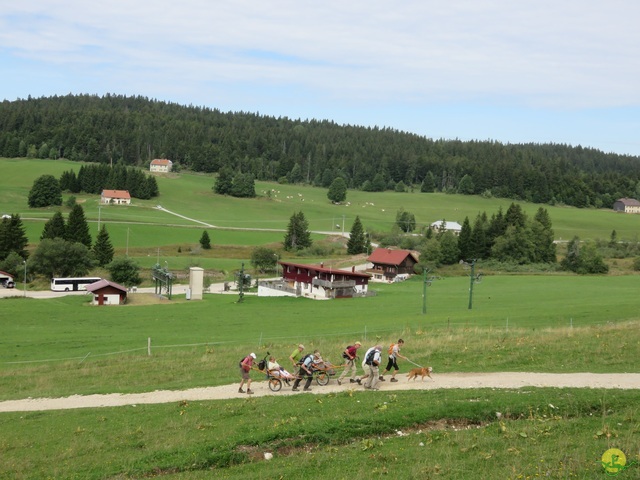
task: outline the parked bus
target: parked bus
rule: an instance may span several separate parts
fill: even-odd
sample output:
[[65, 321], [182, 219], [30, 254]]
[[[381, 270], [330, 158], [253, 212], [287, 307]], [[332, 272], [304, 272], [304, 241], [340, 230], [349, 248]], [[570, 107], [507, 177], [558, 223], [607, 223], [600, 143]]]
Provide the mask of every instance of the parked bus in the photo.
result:
[[86, 290], [86, 286], [102, 279], [98, 277], [70, 277], [68, 278], [52, 278], [51, 283], [51, 291], [77, 291]]

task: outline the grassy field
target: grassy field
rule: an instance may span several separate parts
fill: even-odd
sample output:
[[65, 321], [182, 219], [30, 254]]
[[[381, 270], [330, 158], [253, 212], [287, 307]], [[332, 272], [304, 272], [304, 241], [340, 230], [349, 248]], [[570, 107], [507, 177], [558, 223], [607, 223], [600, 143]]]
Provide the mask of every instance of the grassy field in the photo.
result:
[[[300, 341], [336, 362], [345, 345], [359, 339], [366, 345], [405, 339], [403, 354], [440, 372], [526, 371], [547, 372], [640, 372], [640, 323], [637, 298], [640, 276], [490, 275], [474, 287], [473, 310], [468, 309], [469, 282], [462, 269], [435, 283], [427, 289], [427, 315], [423, 315], [422, 281], [418, 278], [403, 283], [373, 285], [377, 297], [321, 302], [304, 299], [247, 297], [238, 305], [236, 296], [207, 295], [203, 301], [189, 301], [178, 295], [170, 301], [136, 293], [128, 306], [92, 308], [84, 295], [42, 300], [16, 298], [0, 300], [0, 400], [90, 393], [135, 392], [226, 384], [238, 381], [234, 365], [248, 350], [263, 355], [269, 350], [283, 360]], [[337, 395], [278, 397], [70, 411], [0, 414], [0, 478], [126, 479], [155, 477], [188, 480], [208, 478], [438, 478], [455, 479], [594, 478], [605, 475], [599, 461], [607, 448], [622, 448], [630, 461], [640, 461], [638, 447], [640, 392], [528, 388], [509, 391], [483, 390], [403, 392], [346, 392]], [[202, 175], [158, 177], [162, 197], [128, 207], [98, 207], [98, 196], [78, 196], [95, 235], [99, 215], [120, 254], [126, 250], [144, 266], [167, 262], [172, 270], [194, 266], [231, 271], [247, 260], [251, 245], [278, 245], [290, 215], [302, 208], [313, 230], [335, 230], [344, 220], [346, 232], [357, 214], [368, 229], [389, 230], [399, 207], [412, 212], [421, 225], [442, 218], [456, 221], [509, 206], [510, 200], [438, 194], [348, 192], [349, 206], [333, 206], [326, 199], [326, 189], [258, 183], [259, 199], [243, 200], [212, 195], [213, 177]], [[56, 176], [79, 165], [73, 162], [1, 159], [3, 194], [0, 211], [20, 214], [34, 244], [54, 209], [27, 209], [26, 198], [34, 179], [47, 172]], [[557, 238], [608, 238], [614, 228], [620, 240], [636, 238], [638, 216], [548, 206]], [[205, 254], [197, 248], [204, 225], [160, 211], [155, 205], [224, 229], [208, 229], [215, 249]], [[617, 478], [639, 478], [640, 466], [632, 466]], [[523, 203], [524, 210], [532, 216], [539, 206]], [[266, 451], [275, 454], [270, 462], [261, 460]], [[152, 340], [152, 356], [147, 355], [147, 338]], [[263, 231], [240, 230], [251, 227], [268, 229]]]
[[[625, 451], [629, 464], [637, 460], [640, 394], [636, 391], [617, 391], [527, 388], [509, 391], [486, 389], [380, 393], [346, 391], [336, 395], [252, 398], [207, 402], [178, 402], [173, 404], [62, 411], [1, 414], [0, 477], [20, 480], [49, 478], [80, 479], [123, 479], [158, 478], [189, 480], [212, 478], [292, 479], [297, 478], [341, 479], [359, 478], [446, 479], [466, 480], [473, 479], [577, 478], [581, 479], [606, 478], [600, 459], [610, 447]], [[640, 467], [634, 464], [616, 478], [637, 478]], [[265, 452], [274, 455], [271, 461], [264, 461]]]
[[[491, 276], [476, 286], [473, 310], [468, 309], [468, 285], [464, 277], [451, 277], [435, 283], [428, 290], [426, 315], [422, 314], [422, 283], [417, 279], [393, 285], [381, 284], [374, 298], [316, 302], [307, 299], [246, 297], [241, 305], [235, 295], [207, 295], [203, 301], [186, 301], [182, 295], [147, 306], [141, 296], [133, 295], [131, 305], [103, 308], [91, 307], [86, 296], [70, 296], [49, 300], [15, 298], [0, 300], [2, 310], [0, 348], [0, 398], [6, 398], [182, 388], [230, 383], [235, 380], [234, 361], [251, 349], [262, 355], [268, 349], [279, 358], [286, 358], [299, 341], [319, 350], [336, 363], [345, 344], [353, 341], [390, 343], [401, 336], [407, 341], [405, 353], [417, 363], [430, 363], [439, 371], [481, 371], [634, 372], [640, 368], [640, 335], [638, 331], [637, 294], [640, 276], [596, 277], [542, 276]], [[153, 357], [147, 357], [147, 338], [152, 338]]]
[[[365, 228], [370, 230], [389, 231], [395, 220], [396, 213], [401, 207], [414, 214], [419, 225], [425, 225], [442, 218], [461, 223], [466, 215], [473, 221], [479, 212], [495, 213], [501, 207], [506, 210], [512, 200], [458, 195], [384, 192], [380, 193], [348, 191], [348, 205], [333, 205], [326, 199], [326, 189], [293, 185], [257, 182], [258, 199], [241, 199], [217, 196], [211, 192], [215, 177], [207, 175], [180, 174], [157, 177], [161, 196], [149, 201], [135, 200], [131, 207], [109, 206], [98, 209], [99, 195], [77, 195], [78, 202], [82, 202], [87, 218], [95, 223], [96, 231], [98, 218], [109, 225], [109, 230], [116, 247], [124, 247], [129, 233], [130, 246], [160, 247], [164, 245], [197, 244], [203, 225], [156, 209], [158, 204], [178, 214], [215, 226], [235, 229], [256, 228], [284, 231], [293, 212], [302, 210], [309, 222], [311, 231], [342, 231], [342, 223], [348, 232], [356, 215], [360, 216]], [[42, 222], [50, 218], [56, 208], [32, 209], [27, 208], [27, 197], [34, 180], [45, 173], [58, 177], [65, 170], [78, 170], [80, 165], [76, 162], [27, 159], [0, 159], [3, 175], [0, 181], [4, 193], [0, 206], [2, 212], [19, 213], [25, 221], [30, 240], [36, 243], [42, 230]], [[576, 234], [583, 239], [594, 238], [608, 239], [614, 228], [619, 239], [637, 239], [638, 216], [618, 214], [608, 210], [587, 210], [558, 206], [545, 206], [549, 211], [557, 239], [570, 239]], [[217, 232], [213, 234], [213, 243], [241, 245], [263, 243], [265, 239], [251, 240], [253, 236], [241, 231], [235, 231], [219, 238]], [[522, 203], [523, 210], [532, 217], [540, 205]], [[267, 243], [282, 240], [282, 233], [266, 239]], [[172, 229], [165, 229], [158, 235], [157, 225], [171, 225]]]

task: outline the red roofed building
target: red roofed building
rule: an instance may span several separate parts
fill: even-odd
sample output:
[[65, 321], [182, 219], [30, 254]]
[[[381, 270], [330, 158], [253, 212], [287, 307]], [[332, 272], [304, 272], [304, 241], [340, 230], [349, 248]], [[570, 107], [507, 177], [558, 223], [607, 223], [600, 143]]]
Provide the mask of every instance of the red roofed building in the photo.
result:
[[131, 203], [131, 196], [127, 190], [103, 190], [101, 197], [100, 203], [103, 204], [127, 204], [127, 205]]
[[94, 298], [92, 303], [95, 305], [120, 305], [125, 303], [127, 298], [127, 288], [105, 279], [102, 279], [85, 287], [87, 291], [93, 294]]
[[356, 272], [354, 267], [351, 271], [326, 267], [322, 264], [318, 265], [307, 265], [281, 261], [277, 262], [282, 266], [282, 279], [281, 286], [263, 286], [261, 295], [259, 286], [259, 296], [277, 296], [280, 291], [280, 295], [301, 296], [317, 299], [346, 298], [366, 295], [368, 290], [368, 283], [371, 276], [365, 273]]
[[150, 172], [167, 173], [172, 170], [172, 161], [167, 159], [153, 159], [150, 164]]
[[412, 252], [407, 250], [396, 250], [385, 248], [378, 248], [366, 259], [374, 265], [366, 270], [374, 276], [371, 280], [392, 282], [399, 275], [407, 276], [414, 273], [414, 267], [419, 261]]

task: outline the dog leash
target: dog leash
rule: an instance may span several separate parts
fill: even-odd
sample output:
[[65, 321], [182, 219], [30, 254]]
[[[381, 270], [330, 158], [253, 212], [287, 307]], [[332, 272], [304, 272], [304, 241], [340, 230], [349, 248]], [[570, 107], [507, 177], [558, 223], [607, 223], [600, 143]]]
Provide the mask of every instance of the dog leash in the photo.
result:
[[420, 368], [426, 368], [424, 367], [423, 366], [416, 363], [412, 361], [407, 358], [406, 359], [407, 361], [412, 364]]

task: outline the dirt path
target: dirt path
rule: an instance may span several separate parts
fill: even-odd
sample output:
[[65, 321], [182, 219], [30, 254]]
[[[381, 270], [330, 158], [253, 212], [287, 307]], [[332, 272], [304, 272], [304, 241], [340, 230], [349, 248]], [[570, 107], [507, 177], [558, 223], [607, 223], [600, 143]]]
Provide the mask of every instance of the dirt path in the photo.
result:
[[[377, 394], [395, 390], [429, 390], [447, 388], [495, 388], [508, 389], [526, 387], [554, 387], [622, 389], [640, 389], [640, 374], [602, 374], [582, 373], [562, 374], [507, 372], [497, 373], [452, 373], [435, 375], [433, 380], [407, 382], [406, 375], [398, 375], [399, 382], [393, 383], [388, 380], [379, 384], [381, 390]], [[133, 394], [77, 395], [60, 398], [32, 398], [0, 402], [0, 412], [34, 411], [110, 407], [130, 405], [167, 403], [183, 401], [216, 400], [248, 397], [238, 393], [238, 383], [216, 387], [198, 388], [179, 391], [157, 391]], [[269, 395], [285, 396], [306, 394], [302, 392], [292, 392], [290, 388], [285, 386], [280, 392], [275, 393], [270, 391], [265, 381], [254, 381], [251, 388], [255, 391], [254, 398]], [[364, 391], [363, 387], [353, 384], [338, 385], [335, 379], [331, 379], [329, 385], [322, 387], [313, 384], [311, 394], [324, 394], [351, 389]]]

